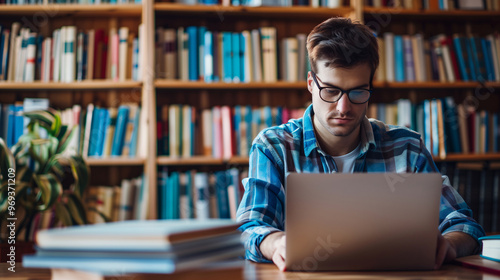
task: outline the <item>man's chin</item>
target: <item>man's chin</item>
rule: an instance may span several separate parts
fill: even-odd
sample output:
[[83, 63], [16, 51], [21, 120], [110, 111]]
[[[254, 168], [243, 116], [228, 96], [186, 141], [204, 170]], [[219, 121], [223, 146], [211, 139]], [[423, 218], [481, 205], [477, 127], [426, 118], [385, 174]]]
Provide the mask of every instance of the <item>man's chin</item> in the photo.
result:
[[335, 128], [331, 130], [332, 135], [340, 137], [345, 137], [351, 135], [354, 129], [345, 127], [341, 127], [343, 128]]

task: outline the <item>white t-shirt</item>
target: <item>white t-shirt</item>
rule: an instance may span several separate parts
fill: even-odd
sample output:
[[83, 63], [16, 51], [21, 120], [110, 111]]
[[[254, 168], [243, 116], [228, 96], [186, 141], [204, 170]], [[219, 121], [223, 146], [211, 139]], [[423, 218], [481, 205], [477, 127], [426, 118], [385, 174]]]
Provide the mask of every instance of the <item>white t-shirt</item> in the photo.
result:
[[355, 149], [347, 154], [340, 156], [333, 156], [333, 158], [337, 166], [337, 168], [338, 172], [343, 173], [353, 173], [354, 169], [355, 161], [358, 156], [360, 152], [361, 142]]

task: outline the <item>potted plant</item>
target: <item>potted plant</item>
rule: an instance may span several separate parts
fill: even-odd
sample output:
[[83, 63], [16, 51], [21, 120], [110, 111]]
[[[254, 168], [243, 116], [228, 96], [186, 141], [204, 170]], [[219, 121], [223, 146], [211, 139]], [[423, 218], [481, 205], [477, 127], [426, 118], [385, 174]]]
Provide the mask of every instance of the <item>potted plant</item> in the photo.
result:
[[[89, 169], [83, 158], [79, 155], [69, 153], [67, 149], [76, 130], [61, 123], [60, 113], [52, 109], [24, 113], [30, 120], [27, 131], [10, 150], [0, 137], [0, 224], [1, 228], [0, 243], [9, 247], [15, 242], [18, 247], [20, 245], [16, 240], [28, 239], [18, 236], [22, 231], [31, 228], [31, 224], [35, 216], [46, 211], [54, 211], [56, 223], [68, 226], [87, 223], [85, 209], [82, 202], [82, 196], [89, 182]], [[47, 137], [40, 137], [44, 130]], [[15, 223], [15, 235], [14, 228], [7, 226]], [[5, 253], [1, 253], [4, 258]]]

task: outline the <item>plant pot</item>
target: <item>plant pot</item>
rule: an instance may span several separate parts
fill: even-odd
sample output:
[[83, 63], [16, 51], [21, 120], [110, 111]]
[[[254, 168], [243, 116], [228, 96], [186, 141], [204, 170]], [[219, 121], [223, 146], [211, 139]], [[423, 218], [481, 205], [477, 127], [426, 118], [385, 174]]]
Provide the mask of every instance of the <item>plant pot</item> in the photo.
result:
[[[4, 263], [11, 260], [11, 258], [15, 258], [15, 262], [18, 263], [22, 262], [22, 257], [27, 254], [31, 254], [35, 253], [35, 251], [34, 247], [35, 243], [31, 241], [20, 241], [16, 240], [15, 244], [1, 243], [0, 244], [0, 263]], [[14, 249], [13, 254], [12, 254], [11, 247], [15, 247], [12, 249]], [[7, 255], [9, 255], [10, 254], [14, 255], [12, 257]]]

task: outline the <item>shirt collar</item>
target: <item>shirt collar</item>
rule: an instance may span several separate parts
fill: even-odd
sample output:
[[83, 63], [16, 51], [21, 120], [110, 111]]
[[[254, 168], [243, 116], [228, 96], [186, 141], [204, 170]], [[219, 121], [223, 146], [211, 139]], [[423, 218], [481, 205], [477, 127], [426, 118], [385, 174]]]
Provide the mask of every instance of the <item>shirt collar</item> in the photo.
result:
[[[304, 156], [309, 156], [313, 150], [319, 150], [319, 145], [316, 138], [314, 130], [313, 122], [312, 118], [314, 113], [312, 104], [311, 103], [304, 113], [303, 120], [303, 130], [304, 152]], [[362, 155], [366, 153], [370, 148], [370, 144], [376, 147], [376, 143], [372, 126], [370, 122], [366, 116], [365, 116], [361, 124], [361, 137], [360, 154]]]

